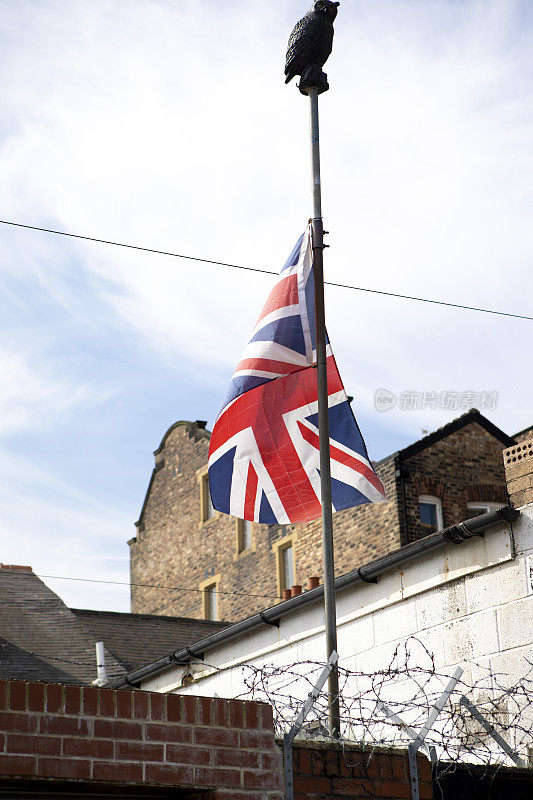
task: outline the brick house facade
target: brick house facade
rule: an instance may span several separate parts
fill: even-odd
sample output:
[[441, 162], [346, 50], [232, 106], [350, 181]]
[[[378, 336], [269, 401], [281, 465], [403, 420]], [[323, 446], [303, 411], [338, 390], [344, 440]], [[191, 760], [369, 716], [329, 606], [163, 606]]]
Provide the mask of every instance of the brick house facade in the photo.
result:
[[[130, 541], [132, 611], [137, 613], [168, 614], [216, 619], [237, 620], [278, 602], [286, 586], [301, 585], [305, 589], [322, 576], [321, 521], [291, 526], [269, 526], [254, 524], [244, 527], [242, 521], [214, 512], [210, 506], [206, 478], [209, 433], [202, 422], [177, 422], [168, 430], [155, 454], [155, 465], [138, 522], [137, 536]], [[508, 500], [501, 451], [516, 442], [474, 409], [430, 435], [374, 464], [374, 468], [386, 487], [387, 502], [340, 511], [334, 517], [336, 572], [338, 576], [392, 551], [441, 527], [446, 527], [478, 513], [468, 504], [505, 504]], [[438, 516], [433, 527], [421, 520], [421, 497]]]

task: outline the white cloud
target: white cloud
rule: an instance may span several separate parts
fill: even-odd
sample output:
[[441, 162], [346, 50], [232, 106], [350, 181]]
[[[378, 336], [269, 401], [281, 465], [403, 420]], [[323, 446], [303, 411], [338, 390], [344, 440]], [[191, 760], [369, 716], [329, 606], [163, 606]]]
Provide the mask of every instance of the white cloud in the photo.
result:
[[[113, 3], [105, 0], [37, 3], [17, 1], [0, 6], [0, 217], [219, 260], [276, 269], [305, 225], [310, 208], [306, 102], [293, 85], [283, 86], [283, 55], [289, 29], [304, 8], [300, 2], [266, 4], [255, 0]], [[326, 252], [327, 277], [335, 281], [531, 315], [533, 108], [530, 83], [533, 28], [529, 9], [517, 0], [473, 0], [469, 2], [378, 0], [340, 6], [333, 57], [327, 67], [332, 88], [321, 100], [324, 207], [332, 248]], [[4, 228], [0, 241], [0, 264], [13, 313], [0, 366], [7, 388], [0, 402], [2, 432], [48, 423], [120, 388], [112, 380], [98, 381], [60, 354], [63, 332], [54, 328], [61, 312], [86, 333], [80, 340], [80, 358], [105, 360], [105, 346], [95, 355], [83, 351], [105, 326], [120, 348], [125, 340], [137, 346], [139, 382], [154, 353], [163, 371], [185, 387], [190, 379], [204, 386], [213, 414], [270, 284], [269, 277]], [[345, 382], [363, 416], [373, 414], [373, 391], [498, 390], [499, 406], [488, 416], [509, 432], [530, 424], [531, 376], [523, 361], [531, 345], [531, 324], [335, 289], [327, 291], [329, 330]], [[391, 433], [416, 439], [421, 427], [435, 428], [455, 413], [430, 411], [418, 414], [395, 411], [376, 420]], [[33, 324], [17, 328], [16, 311], [36, 308]], [[42, 509], [41, 521], [60, 518], [60, 501], [56, 510]], [[34, 487], [37, 511], [44, 488]], [[75, 524], [66, 508], [65, 530]], [[41, 302], [51, 306], [40, 320]], [[33, 286], [31, 299], [20, 286]]]
[[[6, 202], [14, 215], [56, 221], [67, 229], [199, 255], [276, 268], [301, 228], [308, 209], [306, 105], [293, 86], [284, 87], [280, 80], [285, 32], [273, 9], [258, 3], [200, 3], [179, 5], [140, 3], [126, 10], [108, 3], [73, 3], [58, 17], [59, 5], [27, 6], [16, 49], [7, 49], [22, 72], [16, 91], [7, 92], [18, 128], [4, 152], [2, 172]], [[377, 3], [355, 15], [347, 6], [338, 17], [336, 47], [330, 70], [333, 91], [323, 101], [324, 192], [327, 221], [333, 231], [327, 273], [335, 280], [513, 310], [522, 309], [528, 254], [531, 250], [530, 201], [532, 119], [520, 75], [530, 57], [527, 39], [509, 50], [508, 26], [518, 24], [519, 3], [470, 3], [463, 6]], [[177, 260], [81, 245], [79, 251], [88, 267], [123, 287], [107, 296], [127, 325], [137, 327], [159, 350], [231, 369], [268, 285], [268, 279]], [[388, 357], [391, 338], [404, 353], [428, 317], [417, 307], [338, 292], [331, 294], [330, 319], [335, 320], [340, 347], [353, 340], [352, 320], [357, 309], [357, 342], [378, 361]], [[456, 334], [470, 338], [478, 323], [474, 315], [435, 315], [434, 342], [454, 374], [452, 352], [440, 331], [452, 317]], [[487, 372], [494, 353], [471, 369]], [[379, 337], [371, 324], [379, 315]], [[439, 37], [436, 21], [447, 34]]]
[[[123, 543], [132, 536], [126, 510], [101, 503], [56, 478], [29, 459], [15, 456], [4, 448], [0, 452], [0, 505], [3, 511], [0, 520], [1, 562], [31, 565], [35, 573], [45, 576], [62, 576], [126, 582], [129, 578], [128, 557]], [[108, 608], [129, 610], [129, 587], [59, 580], [44, 577], [45, 582], [71, 607]]]
[[10, 351], [4, 345], [0, 345], [0, 384], [2, 388], [0, 395], [0, 436], [23, 430], [47, 427], [57, 423], [58, 419], [66, 413], [95, 402], [102, 402], [104, 398], [100, 390], [83, 383], [77, 383], [64, 377], [59, 377], [52, 364], [44, 358], [42, 353], [26, 354]]

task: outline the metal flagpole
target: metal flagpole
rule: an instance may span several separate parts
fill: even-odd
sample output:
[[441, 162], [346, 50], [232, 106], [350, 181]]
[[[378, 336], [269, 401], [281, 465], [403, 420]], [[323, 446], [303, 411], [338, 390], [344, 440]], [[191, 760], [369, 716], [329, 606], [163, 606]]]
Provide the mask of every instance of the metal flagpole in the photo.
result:
[[[320, 154], [319, 145], [318, 88], [310, 87], [308, 91], [310, 106], [310, 126], [313, 200], [312, 237], [315, 303], [316, 342], [319, 432], [320, 471], [321, 489], [325, 620], [327, 661], [337, 649], [337, 636], [333, 532], [329, 432], [329, 416], [327, 382], [326, 338], [324, 296], [323, 257], [323, 225], [321, 203]], [[336, 662], [328, 677], [329, 722], [330, 732], [333, 737], [340, 738], [339, 676]]]

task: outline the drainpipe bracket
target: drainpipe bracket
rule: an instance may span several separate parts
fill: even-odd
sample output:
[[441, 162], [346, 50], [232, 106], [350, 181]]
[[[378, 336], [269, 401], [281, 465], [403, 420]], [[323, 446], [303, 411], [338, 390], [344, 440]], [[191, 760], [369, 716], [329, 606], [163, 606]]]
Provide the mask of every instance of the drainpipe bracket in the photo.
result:
[[271, 626], [279, 628], [280, 623], [279, 619], [275, 620], [270, 620], [268, 619], [263, 611], [259, 612], [260, 617], [263, 622], [264, 623]]
[[365, 576], [362, 572], [362, 568], [358, 568], [357, 573], [361, 581], [368, 583], [377, 584], [378, 582], [378, 577], [376, 576], [372, 578], [369, 578]]

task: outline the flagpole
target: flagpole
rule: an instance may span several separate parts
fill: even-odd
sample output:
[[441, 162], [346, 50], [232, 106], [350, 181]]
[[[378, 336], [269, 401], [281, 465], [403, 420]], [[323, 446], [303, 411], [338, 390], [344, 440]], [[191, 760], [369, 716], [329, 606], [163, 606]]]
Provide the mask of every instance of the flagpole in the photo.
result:
[[[318, 88], [310, 87], [307, 92], [310, 104], [310, 128], [313, 206], [312, 231], [313, 264], [315, 297], [316, 359], [318, 400], [320, 471], [322, 516], [323, 561], [324, 565], [324, 591], [326, 650], [327, 660], [337, 648], [337, 632], [332, 508], [328, 397], [323, 265], [323, 226], [321, 202], [320, 152], [319, 141]], [[329, 674], [328, 685], [329, 726], [331, 735], [336, 738], [340, 738], [339, 679], [337, 663]]]

